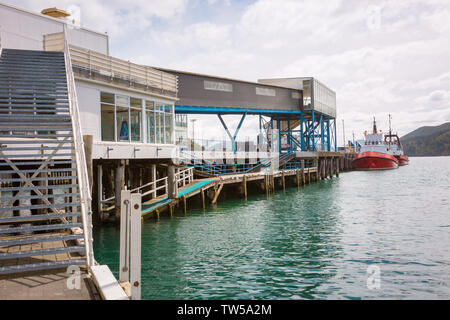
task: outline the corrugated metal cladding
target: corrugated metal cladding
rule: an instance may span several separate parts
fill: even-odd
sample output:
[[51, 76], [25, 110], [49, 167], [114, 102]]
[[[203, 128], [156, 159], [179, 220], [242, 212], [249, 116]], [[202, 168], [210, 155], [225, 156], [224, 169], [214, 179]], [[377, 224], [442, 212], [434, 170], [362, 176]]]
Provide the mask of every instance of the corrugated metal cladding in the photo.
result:
[[235, 80], [226, 79], [164, 70], [178, 76], [178, 97], [180, 100], [175, 105], [186, 106], [225, 107], [251, 108], [298, 111], [302, 109], [302, 92], [298, 90], [277, 87]]

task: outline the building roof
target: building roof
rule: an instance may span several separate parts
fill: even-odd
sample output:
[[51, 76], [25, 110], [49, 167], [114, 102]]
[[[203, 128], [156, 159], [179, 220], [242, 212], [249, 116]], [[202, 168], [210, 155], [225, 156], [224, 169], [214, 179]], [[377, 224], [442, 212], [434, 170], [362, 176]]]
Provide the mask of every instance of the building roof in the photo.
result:
[[[49, 19], [57, 22], [62, 23], [68, 24], [68, 21], [63, 20], [59, 18], [55, 18], [51, 16], [44, 14], [25, 9], [12, 5], [4, 3], [0, 3], [0, 5], [6, 7], [29, 14], [37, 16], [43, 18]], [[79, 29], [80, 29], [108, 37], [108, 34], [105, 32], [101, 32], [97, 31], [84, 27], [79, 27]]]

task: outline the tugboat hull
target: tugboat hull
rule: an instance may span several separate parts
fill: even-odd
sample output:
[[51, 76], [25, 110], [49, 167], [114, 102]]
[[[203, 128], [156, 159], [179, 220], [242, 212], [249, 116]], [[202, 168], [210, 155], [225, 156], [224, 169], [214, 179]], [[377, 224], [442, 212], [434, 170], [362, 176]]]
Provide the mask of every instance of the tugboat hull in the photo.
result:
[[394, 169], [398, 168], [399, 162], [395, 157], [389, 154], [372, 151], [369, 151], [358, 154], [354, 160], [354, 166], [356, 170], [381, 170]]
[[399, 163], [398, 165], [401, 166], [408, 165], [409, 163], [409, 158], [406, 156], [402, 155], [397, 157], [396, 157]]

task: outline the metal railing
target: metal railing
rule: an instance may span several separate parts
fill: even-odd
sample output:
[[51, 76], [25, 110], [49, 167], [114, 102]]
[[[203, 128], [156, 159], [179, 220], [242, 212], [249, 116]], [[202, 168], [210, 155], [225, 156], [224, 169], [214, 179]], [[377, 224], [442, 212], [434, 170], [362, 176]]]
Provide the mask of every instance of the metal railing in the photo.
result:
[[[142, 197], [152, 194], [157, 196], [157, 192], [164, 189], [164, 194], [168, 194], [168, 177], [164, 177], [145, 184], [133, 189], [129, 190], [132, 193], [140, 193]], [[175, 174], [176, 178], [176, 182], [177, 186], [184, 186], [194, 181], [194, 168], [190, 167], [181, 171], [180, 171]], [[101, 200], [101, 205], [105, 204], [114, 203], [115, 199], [115, 195], [111, 197], [103, 200]]]
[[[73, 45], [68, 45], [71, 59], [72, 65], [86, 70], [90, 72], [95, 72], [110, 78], [116, 78], [161, 90], [162, 92], [167, 91], [172, 92], [176, 94], [178, 89], [178, 80], [176, 76], [153, 68], [148, 66], [137, 64], [87, 49]], [[62, 51], [66, 48], [67, 40], [66, 31], [59, 33], [49, 34], [44, 36], [44, 51]]]
[[91, 72], [97, 72], [105, 76], [118, 78], [145, 86], [176, 93], [177, 91], [177, 77], [171, 74], [160, 71], [150, 67], [133, 63], [106, 55], [97, 52], [72, 45], [70, 45], [70, 50], [73, 64], [78, 67], [81, 67]]
[[80, 204], [81, 210], [87, 261], [87, 266], [93, 266], [95, 263], [93, 249], [92, 224], [91, 195], [88, 174], [81, 128], [81, 123], [75, 84], [67, 36], [66, 26], [64, 26], [64, 53], [67, 83], [69, 105], [73, 131], [73, 141], [75, 149], [75, 154], [77, 174], [80, 194]]

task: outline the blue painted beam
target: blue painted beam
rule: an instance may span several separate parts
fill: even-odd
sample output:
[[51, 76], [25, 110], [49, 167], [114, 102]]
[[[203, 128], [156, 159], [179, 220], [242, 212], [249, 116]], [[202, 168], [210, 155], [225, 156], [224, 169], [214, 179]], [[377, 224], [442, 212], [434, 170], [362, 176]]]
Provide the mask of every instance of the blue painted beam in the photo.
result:
[[213, 107], [191, 106], [183, 106], [175, 105], [175, 113], [190, 114], [237, 114], [260, 115], [283, 115], [290, 116], [288, 115], [296, 116], [295, 118], [303, 112], [299, 110], [297, 111], [285, 110], [267, 109], [251, 108], [245, 108], [223, 107]]

